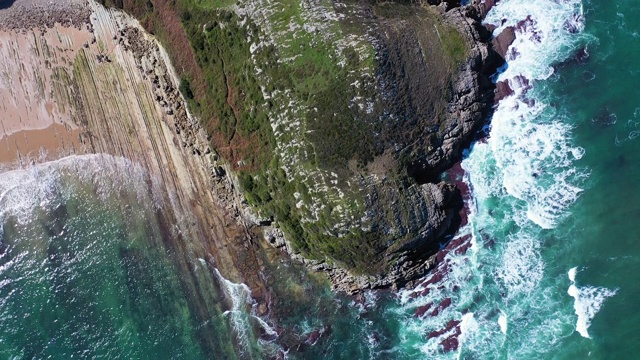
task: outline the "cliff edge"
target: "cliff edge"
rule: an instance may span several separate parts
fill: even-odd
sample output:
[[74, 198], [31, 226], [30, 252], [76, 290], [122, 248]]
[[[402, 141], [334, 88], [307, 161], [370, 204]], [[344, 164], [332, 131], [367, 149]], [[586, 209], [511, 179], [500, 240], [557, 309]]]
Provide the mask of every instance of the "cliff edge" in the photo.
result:
[[441, 173], [461, 159], [462, 153], [485, 123], [492, 106], [495, 86], [489, 79], [501, 63], [490, 45], [490, 34], [479, 22], [479, 10], [472, 6], [458, 6], [452, 2], [413, 4], [365, 2], [258, 0], [224, 0], [205, 5], [189, 0], [174, 1], [104, 0], [105, 5], [121, 8], [136, 16], [144, 27], [164, 43], [181, 79], [180, 90], [207, 133], [212, 149], [226, 161], [225, 169], [216, 167], [216, 173], [233, 172], [246, 199], [248, 218], [263, 228], [268, 242], [318, 270], [328, 271], [336, 289], [352, 292], [367, 288], [400, 286], [424, 274], [433, 264], [432, 254], [458, 224], [462, 200], [455, 186], [442, 180]]

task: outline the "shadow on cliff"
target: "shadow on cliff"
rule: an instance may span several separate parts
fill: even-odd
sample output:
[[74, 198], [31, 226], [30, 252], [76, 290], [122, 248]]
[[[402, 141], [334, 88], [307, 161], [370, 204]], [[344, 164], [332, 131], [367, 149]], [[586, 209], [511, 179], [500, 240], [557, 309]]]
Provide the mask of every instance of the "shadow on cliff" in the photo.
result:
[[15, 1], [16, 0], [0, 0], [0, 10], [2, 10], [7, 9], [11, 7]]

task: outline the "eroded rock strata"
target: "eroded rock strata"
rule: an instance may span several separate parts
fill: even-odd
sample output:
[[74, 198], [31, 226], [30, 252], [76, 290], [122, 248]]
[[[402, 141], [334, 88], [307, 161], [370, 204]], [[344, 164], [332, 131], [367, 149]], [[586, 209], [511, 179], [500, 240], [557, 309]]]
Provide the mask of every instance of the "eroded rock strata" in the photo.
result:
[[[146, 171], [148, 191], [157, 202], [156, 220], [162, 225], [162, 244], [183, 277], [180, 283], [190, 298], [189, 309], [199, 323], [206, 324], [213, 314], [210, 304], [231, 308], [233, 299], [224, 298], [222, 280], [209, 275], [219, 270], [227, 279], [250, 286], [260, 315], [267, 315], [271, 296], [263, 274], [264, 254], [257, 237], [241, 215], [241, 201], [231, 177], [222, 176], [224, 166], [209, 146], [206, 133], [190, 114], [178, 88], [179, 81], [164, 50], [134, 19], [123, 13], [110, 11], [95, 2], [58, 1], [53, 9], [68, 7], [63, 13], [73, 17], [62, 23], [36, 20], [48, 18], [51, 8], [27, 1], [15, 1], [16, 8], [0, 11], [0, 62], [4, 71], [0, 88], [0, 106], [2, 110], [2, 132], [0, 136], [0, 170], [29, 168], [31, 164], [55, 160], [72, 155], [101, 154], [102, 169], [110, 169], [114, 159], [123, 157], [143, 166]], [[220, 345], [216, 339], [202, 335], [203, 346], [212, 355]], [[17, 13], [35, 21], [16, 22], [11, 16]], [[198, 330], [210, 335], [209, 324]], [[95, 173], [96, 178], [110, 175]]]
[[462, 152], [485, 122], [493, 104], [495, 86], [489, 79], [503, 59], [493, 51], [489, 32], [480, 23], [480, 18], [493, 3], [460, 6], [455, 2], [432, 1], [418, 5], [354, 2], [301, 2], [292, 10], [297, 16], [283, 16], [289, 9], [278, 1], [233, 1], [219, 8], [205, 9], [187, 1], [171, 3], [158, 0], [139, 5], [137, 1], [105, 2], [124, 9], [139, 18], [149, 32], [160, 34], [182, 79], [180, 87], [207, 134], [211, 146], [227, 161], [230, 176], [237, 175], [246, 200], [245, 218], [263, 229], [268, 242], [318, 271], [327, 271], [336, 289], [352, 293], [363, 289], [406, 285], [432, 268], [439, 245], [458, 227], [461, 198], [455, 186], [442, 181], [439, 175], [462, 157]]
[[[447, 3], [429, 4], [301, 2], [293, 20], [283, 24], [279, 1], [235, 2], [207, 11], [187, 1], [169, 2], [106, 1], [135, 15], [148, 30], [159, 35], [169, 52], [168, 57], [138, 25], [93, 3], [90, 21], [79, 2], [71, 2], [75, 16], [64, 25], [89, 26], [81, 41], [71, 40], [40, 60], [42, 67], [56, 70], [43, 81], [54, 83], [55, 110], [43, 102], [43, 108], [65, 119], [53, 124], [75, 133], [63, 135], [65, 153], [101, 152], [124, 156], [146, 165], [154, 175], [176, 185], [165, 196], [177, 204], [175, 214], [196, 212], [191, 236], [204, 239], [198, 257], [209, 258], [231, 279], [248, 283], [257, 299], [269, 297], [262, 270], [262, 251], [253, 233], [262, 231], [267, 242], [317, 271], [327, 271], [335, 289], [353, 293], [363, 289], [402, 286], [425, 274], [433, 266], [438, 245], [457, 228], [461, 198], [455, 186], [440, 180], [440, 174], [458, 160], [486, 119], [495, 94], [489, 77], [501, 63], [489, 44], [490, 34], [478, 22], [484, 8]], [[44, 21], [36, 31], [30, 21], [21, 24], [5, 19], [2, 26], [10, 31], [60, 38], [61, 27]], [[47, 10], [23, 7], [30, 19], [47, 18]], [[17, 155], [33, 150], [13, 138]], [[176, 66], [175, 75], [168, 65], [170, 58]]]

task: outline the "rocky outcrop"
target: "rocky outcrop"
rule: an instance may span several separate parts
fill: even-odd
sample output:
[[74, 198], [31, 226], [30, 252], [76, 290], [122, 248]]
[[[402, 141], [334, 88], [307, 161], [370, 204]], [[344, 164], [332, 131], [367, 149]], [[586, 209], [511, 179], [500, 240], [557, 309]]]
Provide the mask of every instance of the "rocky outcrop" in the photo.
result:
[[[0, 2], [0, 9], [3, 9], [0, 18], [0, 28], [4, 29], [23, 30], [37, 28], [43, 30], [50, 28], [57, 24], [68, 27], [73, 26], [79, 28], [89, 24], [89, 18], [91, 11], [87, 0], [40, 1], [34, 0], [23, 0], [19, 1], [8, 1]], [[4, 10], [3, 3], [9, 3], [7, 8]]]
[[[176, 266], [185, 276], [183, 286], [193, 292], [193, 310], [204, 318], [210, 318], [207, 302], [214, 296], [212, 278], [202, 277], [193, 262], [200, 258], [212, 272], [216, 267], [226, 278], [249, 285], [258, 304], [265, 308], [268, 290], [264, 284], [261, 265], [263, 261], [260, 244], [242, 213], [242, 200], [233, 179], [220, 170], [227, 165], [209, 147], [206, 133], [187, 109], [186, 102], [178, 90], [178, 79], [163, 48], [132, 18], [121, 12], [112, 12], [93, 2], [78, 11], [74, 0], [59, 1], [50, 6], [65, 9], [64, 14], [77, 14], [65, 24], [42, 22], [36, 27], [30, 22], [20, 23], [8, 18], [15, 11], [26, 12], [25, 19], [41, 17], [42, 9], [25, 0], [15, 2], [16, 9], [0, 10], [0, 57], [8, 75], [0, 85], [0, 103], [4, 112], [2, 120], [5, 130], [14, 120], [21, 128], [12, 135], [28, 139], [30, 147], [26, 147], [10, 136], [0, 136], [0, 154], [2, 170], [29, 166], [35, 162], [55, 160], [63, 156], [87, 154], [106, 154], [104, 161], [117, 157], [124, 157], [146, 169], [149, 190], [157, 201], [157, 217], [163, 228], [163, 244], [174, 257]], [[6, 149], [17, 145], [17, 152], [10, 152], [11, 158], [4, 158]], [[81, 29], [67, 26], [80, 23]], [[43, 136], [34, 136], [34, 132], [44, 132]], [[17, 93], [15, 89], [26, 89], [24, 93]], [[24, 107], [22, 97], [28, 104], [28, 109]]]
[[[314, 270], [328, 273], [334, 289], [352, 294], [367, 289], [410, 286], [414, 280], [426, 274], [436, 263], [435, 253], [447, 234], [453, 234], [460, 222], [458, 212], [463, 204], [456, 187], [439, 180], [440, 174], [461, 158], [462, 152], [473, 140], [489, 116], [493, 103], [495, 85], [488, 79], [502, 63], [501, 57], [493, 51], [489, 32], [481, 26], [476, 7], [454, 7], [442, 4], [437, 10], [441, 12], [445, 24], [454, 28], [461, 36], [467, 50], [463, 59], [453, 68], [447, 68], [441, 53], [423, 53], [414, 49], [425, 50], [425, 45], [430, 39], [421, 36], [415, 29], [428, 23], [419, 16], [377, 19], [379, 45], [377, 49], [381, 63], [379, 76], [384, 89], [386, 109], [395, 115], [379, 123], [385, 134], [379, 139], [381, 146], [394, 145], [393, 159], [404, 159], [407, 173], [413, 180], [413, 184], [408, 186], [392, 181], [390, 173], [379, 176], [377, 183], [369, 185], [367, 206], [373, 218], [371, 232], [379, 235], [374, 241], [384, 242], [378, 256], [371, 257], [371, 261], [387, 264], [380, 273], [357, 275], [330, 261], [306, 259], [289, 244], [280, 230], [271, 228], [264, 235], [272, 245], [290, 254], [292, 258], [304, 263]], [[441, 59], [442, 63], [434, 63], [433, 58]]]
[[493, 39], [492, 43], [495, 50], [502, 58], [506, 58], [507, 51], [509, 47], [515, 39], [515, 27], [506, 27], [500, 34]]
[[[166, 44], [178, 52], [190, 43], [206, 78], [186, 69], [184, 78], [217, 80], [216, 90], [205, 98], [193, 97], [200, 109], [216, 104], [201, 120], [210, 125], [208, 137], [214, 140], [226, 131], [230, 140], [222, 146], [233, 163], [218, 174], [241, 171], [241, 183], [257, 215], [249, 214], [246, 221], [261, 225], [273, 223], [281, 228], [290, 244], [268, 236], [292, 257], [330, 273], [336, 288], [352, 292], [357, 289], [400, 286], [425, 273], [432, 264], [431, 257], [459, 223], [460, 195], [456, 188], [441, 181], [441, 173], [461, 158], [463, 152], [484, 124], [494, 99], [494, 86], [489, 79], [502, 60], [491, 49], [490, 33], [480, 25], [478, 8], [471, 6], [460, 7], [457, 1], [431, 1], [420, 6], [395, 3], [306, 3], [299, 20], [282, 15], [279, 1], [237, 1], [232, 14], [228, 8], [206, 11], [195, 5], [178, 15], [170, 3], [159, 1], [146, 17], [172, 15], [183, 25], [164, 28], [181, 41]], [[246, 132], [253, 128], [269, 129], [271, 138], [263, 137], [260, 144], [269, 143], [271, 152], [262, 163], [243, 160], [265, 151], [265, 146], [246, 146], [256, 135]], [[242, 75], [230, 64], [243, 64]], [[239, 38], [249, 43], [235, 46]], [[281, 21], [292, 22], [283, 29]], [[212, 124], [226, 124], [216, 130]], [[248, 127], [242, 121], [255, 121]], [[232, 144], [244, 144], [241, 150]]]
[[435, 179], [461, 157], [462, 150], [469, 145], [477, 131], [484, 125], [492, 106], [495, 85], [491, 82], [490, 77], [502, 62], [497, 56], [490, 43], [490, 35], [480, 23], [476, 8], [469, 6], [451, 9], [444, 14], [447, 23], [455, 27], [463, 37], [468, 49], [466, 57], [461, 65], [450, 74], [451, 88], [451, 93], [445, 116], [438, 118], [437, 124], [440, 130], [435, 133], [435, 141], [429, 144], [437, 149], [433, 151], [425, 151], [426, 156], [417, 156], [417, 161], [411, 164], [411, 170], [418, 177]]

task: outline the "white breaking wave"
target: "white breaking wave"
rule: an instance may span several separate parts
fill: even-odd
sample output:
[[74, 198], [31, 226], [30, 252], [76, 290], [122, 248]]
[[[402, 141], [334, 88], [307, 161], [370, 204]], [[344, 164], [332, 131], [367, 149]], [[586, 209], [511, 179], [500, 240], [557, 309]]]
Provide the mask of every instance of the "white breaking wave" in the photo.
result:
[[508, 291], [505, 298], [508, 300], [537, 290], [538, 286], [544, 275], [544, 263], [541, 258], [539, 251], [540, 245], [539, 241], [532, 236], [526, 233], [521, 232], [508, 237], [502, 257], [502, 265], [496, 268], [497, 278], [501, 280], [502, 284]]
[[[494, 113], [487, 142], [476, 143], [462, 164], [468, 175], [468, 183], [473, 194], [469, 224], [459, 232], [471, 236], [472, 246], [466, 253], [448, 252], [435, 276], [442, 278], [436, 282], [420, 285], [416, 290], [400, 292], [400, 312], [414, 311], [423, 315], [414, 321], [408, 319], [401, 332], [410, 344], [419, 336], [428, 336], [419, 348], [427, 357], [450, 358], [538, 358], [558, 342], [564, 325], [571, 321], [572, 315], [563, 311], [562, 292], [545, 278], [545, 263], [541, 253], [544, 230], [554, 228], [568, 214], [568, 210], [582, 192], [580, 185], [588, 173], [574, 165], [584, 154], [584, 149], [571, 145], [571, 117], [546, 104], [535, 88], [536, 83], [553, 76], [553, 65], [570, 57], [579, 46], [583, 24], [583, 12], [580, 0], [503, 0], [489, 12], [486, 22], [497, 25], [494, 36], [509, 26], [517, 27], [516, 38], [507, 55], [508, 64], [496, 80], [508, 82], [514, 93], [501, 101]], [[458, 351], [447, 354], [445, 347], [458, 330]]]
[[617, 289], [612, 290], [602, 287], [585, 286], [581, 287], [576, 286], [575, 280], [577, 272], [577, 266], [569, 270], [568, 274], [571, 284], [568, 290], [568, 294], [574, 298], [574, 309], [577, 316], [576, 329], [582, 337], [589, 338], [588, 330], [594, 317], [598, 313], [606, 299], [613, 296], [617, 293]]
[[491, 134], [488, 142], [497, 166], [501, 170], [502, 184], [508, 194], [527, 203], [527, 218], [545, 229], [554, 228], [565, 213], [567, 208], [575, 201], [582, 190], [576, 184], [587, 174], [573, 167], [573, 162], [582, 157], [584, 150], [570, 145], [570, 126], [565, 123], [568, 119], [555, 114], [540, 101], [531, 106], [525, 103], [525, 99], [517, 97], [518, 91], [516, 94], [502, 101], [496, 111], [492, 120]]
[[507, 315], [503, 313], [502, 313], [499, 318], [498, 321], [499, 326], [502, 333], [505, 334], [507, 333], [508, 325], [507, 319]]
[[242, 283], [234, 283], [223, 277], [217, 269], [215, 269], [215, 275], [223, 285], [223, 289], [225, 293], [231, 301], [231, 309], [224, 312], [223, 315], [227, 316], [230, 320], [230, 324], [234, 330], [239, 341], [243, 346], [244, 349], [250, 349], [252, 336], [251, 331], [251, 326], [249, 318], [249, 308], [253, 305], [253, 300], [250, 296], [250, 291], [251, 291], [247, 285]]
[[[239, 343], [242, 345], [241, 351], [251, 351], [254, 342], [263, 346], [263, 350], [274, 351], [266, 345], [274, 345], [273, 343], [262, 341], [262, 339], [254, 340], [253, 328], [254, 323], [262, 329], [267, 336], [274, 338], [279, 334], [264, 320], [255, 314], [256, 303], [251, 296], [251, 290], [245, 283], [235, 283], [223, 277], [220, 273], [218, 269], [214, 269], [214, 274], [222, 285], [223, 290], [225, 294], [231, 301], [231, 309], [224, 312], [223, 315], [229, 318], [231, 326], [235, 333]], [[199, 259], [202, 264], [207, 264], [203, 259]]]
[[474, 317], [474, 313], [470, 312], [462, 316], [462, 320], [460, 326], [460, 333], [459, 340], [461, 345], [458, 352], [457, 359], [459, 360], [464, 358], [462, 351], [463, 345], [472, 338], [479, 329], [479, 325], [478, 321]]
[[516, 38], [510, 48], [520, 55], [507, 57], [508, 67], [504, 73], [500, 75], [500, 79], [512, 79], [519, 75], [521, 75], [530, 80], [540, 80], [549, 78], [554, 72], [553, 65], [565, 60], [577, 50], [576, 34], [581, 32], [584, 28], [584, 13], [582, 0], [505, 0], [499, 2], [487, 15], [485, 23], [498, 25], [493, 34], [498, 35], [509, 26], [519, 28]]
[[584, 28], [581, 0], [552, 1], [511, 0], [501, 2], [487, 15], [486, 22], [500, 26], [493, 32], [496, 36], [508, 27], [516, 27], [516, 37], [507, 54], [508, 66], [504, 72], [499, 75], [497, 80], [508, 82], [515, 93], [501, 101], [493, 116], [489, 143], [497, 166], [501, 169], [503, 186], [509, 194], [527, 203], [527, 218], [543, 228], [553, 228], [566, 212], [566, 208], [576, 200], [581, 190], [577, 184], [585, 174], [573, 167], [573, 162], [582, 157], [584, 149], [571, 146], [569, 119], [548, 106], [539, 99], [528, 99], [527, 91], [538, 81], [549, 78], [553, 73], [553, 65], [571, 56], [577, 48], [576, 34]]
[[[23, 224], [31, 220], [33, 210], [38, 207], [44, 207], [55, 202], [61, 203], [70, 197], [74, 190], [68, 186], [62, 186], [66, 179], [87, 184], [93, 184], [98, 197], [103, 200], [109, 196], [122, 190], [133, 191], [141, 200], [147, 196], [147, 179], [148, 175], [144, 167], [125, 158], [112, 156], [107, 154], [91, 154], [89, 155], [74, 155], [57, 160], [31, 166], [25, 169], [14, 170], [0, 173], [0, 221], [9, 216], [14, 217], [16, 221]], [[161, 199], [154, 199], [157, 207]]]

